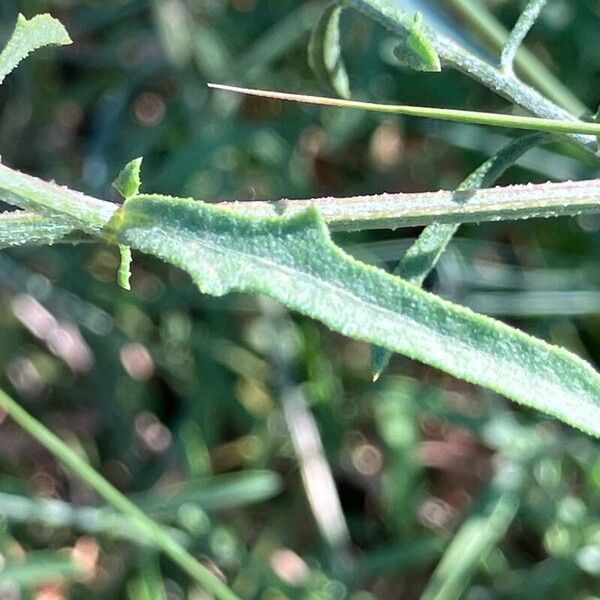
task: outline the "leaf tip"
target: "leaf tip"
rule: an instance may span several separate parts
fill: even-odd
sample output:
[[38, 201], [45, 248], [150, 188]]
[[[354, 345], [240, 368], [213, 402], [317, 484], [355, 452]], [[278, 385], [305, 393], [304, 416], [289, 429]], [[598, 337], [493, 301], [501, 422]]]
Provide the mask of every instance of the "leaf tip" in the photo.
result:
[[40, 30], [45, 28], [45, 34], [46, 38], [43, 42], [40, 47], [44, 45], [69, 45], [73, 43], [68, 32], [62, 22], [48, 13], [44, 13], [36, 15], [29, 20], [20, 12], [17, 19], [17, 26], [21, 26], [40, 27]]
[[380, 377], [388, 366], [392, 353], [388, 350], [376, 345], [371, 347], [371, 365], [372, 381], [376, 382]]

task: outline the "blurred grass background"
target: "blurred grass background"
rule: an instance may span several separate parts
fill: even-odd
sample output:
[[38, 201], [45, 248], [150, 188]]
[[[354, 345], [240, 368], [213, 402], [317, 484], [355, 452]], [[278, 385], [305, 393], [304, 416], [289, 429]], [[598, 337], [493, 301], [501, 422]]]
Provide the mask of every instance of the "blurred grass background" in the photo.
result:
[[[368, 346], [337, 335], [268, 301], [239, 295], [216, 299], [202, 296], [184, 274], [149, 257], [134, 256], [131, 293], [116, 286], [117, 249], [91, 246], [6, 250], [0, 254], [0, 378], [24, 406], [76, 448], [102, 474], [164, 524], [244, 599], [390, 599], [600, 598], [600, 455], [596, 441], [503, 399], [397, 356], [378, 382], [371, 382]], [[0, 90], [0, 150], [4, 163], [104, 198], [117, 198], [110, 184], [127, 160], [144, 155], [143, 190], [215, 200], [451, 189], [508, 139], [505, 131], [294, 105], [208, 92], [207, 80], [291, 91], [323, 93], [306, 65], [307, 34], [325, 3], [284, 0], [3, 0], [0, 4], [0, 39], [6, 40], [18, 15], [49, 11], [64, 22], [75, 42], [72, 47], [38, 52], [13, 73]], [[6, 419], [0, 418], [0, 598], [205, 599], [206, 595], [149, 547], [131, 525], [99, 504], [92, 493]], [[588, 217], [464, 226], [426, 287], [568, 348], [597, 364], [600, 357], [600, 218]], [[458, 73], [416, 74], [397, 69], [390, 57], [388, 34], [376, 25], [348, 11], [343, 20], [343, 40], [355, 98], [502, 111], [507, 103]], [[596, 0], [552, 0], [527, 40], [528, 47], [591, 110], [600, 102], [600, 6]], [[503, 183], [597, 177], [598, 166], [575, 148], [564, 145], [532, 151], [502, 179]], [[413, 230], [338, 235], [335, 240], [360, 259], [391, 269], [418, 232]], [[485, 57], [495, 53], [452, 2], [413, 0], [401, 3]], [[524, 4], [515, 0], [487, 0], [484, 5], [508, 28]]]

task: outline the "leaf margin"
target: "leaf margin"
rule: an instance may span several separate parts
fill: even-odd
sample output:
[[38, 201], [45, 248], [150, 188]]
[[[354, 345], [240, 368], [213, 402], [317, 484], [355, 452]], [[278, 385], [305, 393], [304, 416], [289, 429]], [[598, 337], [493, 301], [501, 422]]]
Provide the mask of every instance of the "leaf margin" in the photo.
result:
[[[332, 242], [326, 225], [315, 206], [292, 217], [253, 218], [237, 215], [232, 211], [190, 199], [151, 195], [139, 195], [126, 201], [110, 225], [118, 242], [156, 256], [188, 272], [202, 292], [219, 296], [233, 291], [265, 294], [296, 311], [321, 321], [332, 329], [350, 337], [379, 345], [442, 370], [460, 379], [489, 388], [519, 403], [549, 414], [593, 436], [600, 437], [600, 374], [582, 359], [562, 348], [551, 345], [503, 323], [442, 299], [379, 269], [352, 259]], [[213, 244], [208, 260], [198, 261], [197, 251], [190, 246], [198, 241], [203, 230], [216, 235], [220, 244], [224, 243], [223, 232], [234, 225], [237, 231], [229, 234], [236, 244], [245, 233], [253, 244], [249, 260], [265, 259], [270, 268], [278, 266], [273, 262], [274, 240], [264, 235], [270, 228], [294, 250], [309, 244], [314, 254], [307, 263], [307, 256], [284, 257], [309, 271], [299, 274], [315, 277], [310, 268], [322, 267], [326, 258], [335, 259], [336, 277], [360, 275], [351, 291], [327, 282], [320, 287], [318, 301], [299, 286], [298, 273], [280, 275], [277, 268], [269, 272], [269, 282], [252, 273], [252, 265], [234, 265], [225, 281], [215, 256], [228, 251]], [[327, 302], [338, 303], [345, 293], [348, 302], [362, 303], [386, 319], [373, 319], [367, 326], [358, 319], [345, 319], [339, 306], [328, 306]], [[174, 255], [176, 232], [187, 234], [183, 256]], [[428, 329], [427, 317], [414, 318], [424, 305], [440, 323]], [[371, 305], [360, 293], [370, 293], [377, 288], [373, 294], [380, 306]], [[393, 302], [403, 310], [391, 311], [384, 302]], [[500, 359], [492, 350], [495, 344], [504, 351]], [[289, 269], [289, 265], [279, 264], [279, 271]]]

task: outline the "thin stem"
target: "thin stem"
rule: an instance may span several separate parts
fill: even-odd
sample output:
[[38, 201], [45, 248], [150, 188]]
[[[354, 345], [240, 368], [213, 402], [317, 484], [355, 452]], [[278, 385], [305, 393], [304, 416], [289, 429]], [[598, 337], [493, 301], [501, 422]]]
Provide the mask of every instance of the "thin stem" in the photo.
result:
[[[588, 114], [591, 112], [532, 52], [522, 45], [517, 52], [514, 63], [517, 70], [523, 75], [549, 98], [573, 114], [580, 116]], [[486, 7], [480, 0], [447, 0], [451, 7], [458, 14], [487, 42], [496, 50], [501, 51], [509, 35], [507, 30]]]
[[342, 108], [349, 108], [381, 113], [396, 114], [464, 123], [503, 127], [551, 133], [600, 135], [600, 123], [540, 118], [474, 111], [402, 105], [383, 104], [309, 95], [287, 93], [211, 83], [207, 83], [208, 87], [221, 90], [255, 96]]
[[232, 202], [221, 202], [218, 206], [253, 217], [263, 217], [280, 215], [289, 216], [296, 214], [312, 206], [316, 206], [331, 229], [335, 231], [351, 231], [375, 229], [391, 229], [435, 223], [454, 223], [511, 220], [538, 217], [553, 217], [600, 212], [600, 179], [590, 181], [518, 185], [460, 191], [444, 191], [421, 193], [388, 193], [337, 198], [329, 197], [299, 200]]
[[[537, 116], [545, 119], [578, 121], [575, 116], [546, 98], [541, 94], [512, 75], [507, 74], [470, 53], [455, 42], [428, 29], [428, 35], [433, 46], [444, 64], [454, 68]], [[411, 18], [404, 12], [383, 0], [346, 0], [348, 5], [377, 21], [393, 33], [405, 37], [410, 29]], [[597, 150], [596, 137], [576, 135], [569, 136], [594, 155]]]
[[90, 233], [99, 234], [118, 208], [115, 204], [97, 199], [63, 186], [34, 177], [0, 164], [0, 198], [4, 201], [27, 211], [31, 211], [46, 216], [60, 217], [62, 225], [67, 222], [78, 228]]
[[541, 13], [548, 0], [530, 0], [525, 8], [520, 15], [503, 48], [501, 55], [501, 67], [507, 74], [514, 74], [513, 65], [516, 54], [523, 41]]
[[[219, 202], [215, 205], [250, 217], [289, 216], [296, 214], [312, 206], [318, 207], [325, 221], [333, 231], [347, 231], [378, 229], [394, 229], [400, 227], [430, 224], [436, 222], [455, 223], [492, 221], [581, 214], [585, 212], [600, 213], [600, 179], [586, 181], [521, 185], [464, 191], [444, 191], [421, 193], [388, 193], [337, 198], [333, 197], [270, 201]], [[29, 177], [29, 182], [34, 188], [29, 198], [22, 198], [13, 192], [8, 196], [0, 184], [0, 198], [12, 201], [19, 206], [26, 204], [34, 206], [38, 200], [42, 209], [50, 204], [45, 196], [47, 185], [55, 186], [34, 177]], [[107, 225], [119, 206], [69, 190], [69, 198], [74, 195], [88, 205], [99, 203]], [[108, 233], [101, 232], [100, 237], [109, 238]], [[69, 237], [59, 241], [71, 241]], [[69, 214], [75, 212], [69, 208]], [[55, 196], [52, 190], [51, 199]]]
[[73, 226], [60, 217], [47, 217], [23, 211], [11, 211], [0, 213], [0, 249], [13, 246], [36, 245], [48, 245], [60, 240], [73, 231]]
[[218, 578], [202, 565], [163, 529], [115, 488], [68, 446], [47, 428], [28, 413], [4, 391], [0, 389], [0, 406], [12, 419], [84, 481], [111, 505], [128, 517], [145, 535], [151, 541], [187, 573], [207, 590], [221, 600], [238, 600], [237, 596]]

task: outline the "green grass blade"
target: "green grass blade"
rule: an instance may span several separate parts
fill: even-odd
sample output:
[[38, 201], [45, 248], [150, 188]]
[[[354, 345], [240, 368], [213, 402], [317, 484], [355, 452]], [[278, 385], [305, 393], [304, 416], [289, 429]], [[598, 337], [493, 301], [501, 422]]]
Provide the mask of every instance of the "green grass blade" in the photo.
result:
[[154, 521], [116, 489], [71, 448], [41, 423], [34, 418], [4, 391], [0, 389], [0, 407], [19, 425], [75, 474], [85, 482], [110, 504], [126, 516], [141, 530], [148, 540], [167, 555], [186, 573], [220, 600], [238, 600], [237, 596], [216, 576], [199, 562], [172, 537], [170, 533]]
[[282, 483], [278, 474], [272, 471], [262, 470], [251, 470], [238, 473], [223, 474], [203, 479], [191, 480], [179, 485], [175, 485], [159, 491], [145, 494], [134, 498], [136, 504], [145, 510], [175, 513], [183, 504], [196, 504], [207, 510], [220, 510], [252, 504], [268, 500], [276, 495], [281, 491]]
[[366, 111], [436, 119], [446, 121], [528, 130], [551, 133], [600, 135], [600, 123], [561, 119], [551, 119], [498, 113], [404, 105], [385, 104], [308, 95], [249, 88], [211, 83], [207, 87], [243, 94], [275, 99], [342, 108], [358, 109]]
[[196, 201], [160, 196], [140, 195], [128, 200], [111, 224], [116, 234], [116, 241], [161, 258], [188, 271], [202, 292], [219, 296], [234, 290], [265, 294], [293, 309], [321, 321], [336, 331], [383, 347], [439, 368], [457, 377], [492, 389], [516, 401], [550, 414], [593, 435], [600, 436], [600, 376], [591, 366], [567, 351], [547, 344], [499, 322], [443, 300], [383, 271], [352, 259], [331, 242], [326, 226], [315, 207], [290, 218], [251, 219]]
[[445, 552], [420, 600], [458, 600], [463, 597], [464, 592], [480, 564], [499, 541], [505, 536], [506, 532], [516, 515], [519, 504], [519, 498], [513, 482], [505, 483], [497, 476], [496, 481], [491, 484], [484, 498], [462, 524]]
[[48, 581], [71, 580], [79, 577], [83, 574], [80, 566], [76, 564], [70, 556], [61, 553], [41, 551], [37, 552], [30, 552], [23, 561], [8, 561], [0, 569], [0, 586], [7, 584], [29, 587]]
[[[0, 492], [0, 516], [5, 520], [16, 523], [24, 523], [30, 525], [38, 523], [51, 528], [66, 528], [112, 539], [123, 540], [142, 546], [152, 545], [152, 541], [144, 535], [144, 530], [131, 521], [131, 519], [108, 507], [77, 506], [60, 500], [44, 498], [30, 498], [25, 496]], [[164, 526], [165, 530], [169, 531], [170, 535], [182, 543], [189, 543], [187, 535], [179, 529]]]
[[67, 45], [71, 43], [70, 37], [62, 24], [48, 14], [40, 14], [29, 20], [19, 14], [14, 32], [6, 46], [0, 54], [0, 84], [14, 68], [33, 51], [48, 45]]

